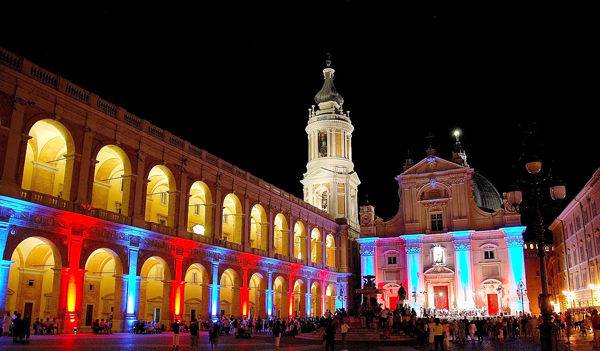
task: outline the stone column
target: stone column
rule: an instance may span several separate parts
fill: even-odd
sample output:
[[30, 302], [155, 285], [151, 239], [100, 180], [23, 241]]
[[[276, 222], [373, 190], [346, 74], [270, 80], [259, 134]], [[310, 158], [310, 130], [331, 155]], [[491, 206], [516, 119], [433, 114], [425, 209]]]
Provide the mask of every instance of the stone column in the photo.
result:
[[454, 240], [455, 262], [455, 280], [457, 289], [456, 294], [457, 300], [457, 308], [474, 308], [475, 306], [473, 291], [472, 263], [471, 254], [471, 245], [470, 232], [454, 232], [453, 235]]
[[[323, 314], [327, 311], [325, 310], [326, 294], [327, 282], [324, 280], [323, 280], [319, 283], [321, 283], [321, 315], [325, 315]], [[336, 311], [334, 309], [334, 311], [332, 313]]]
[[243, 266], [242, 271], [242, 285], [240, 289], [240, 311], [242, 316], [244, 317], [248, 317], [249, 292], [248, 281], [248, 268]]
[[211, 283], [209, 287], [209, 299], [210, 303], [209, 308], [209, 312], [213, 321], [215, 321], [219, 318], [220, 298], [219, 271], [219, 260], [214, 260], [211, 265]]
[[188, 185], [189, 181], [187, 173], [181, 171], [180, 184], [179, 209], [177, 213], [178, 220], [177, 221], [177, 232], [178, 236], [183, 237], [189, 237], [188, 230], [188, 214], [190, 210], [189, 203], [189, 196]]
[[320, 263], [323, 264], [324, 267], [327, 267], [327, 257], [326, 242], [327, 234], [323, 229], [323, 233], [321, 235], [321, 243], [322, 259]]
[[274, 215], [270, 205], [269, 207], [268, 205], [267, 222], [268, 220], [267, 227], [267, 244], [268, 256], [270, 257], [274, 257], [275, 248], [274, 247]]
[[273, 293], [274, 295], [273, 288], [273, 272], [268, 270], [267, 275], [267, 288], [265, 292], [266, 296], [265, 297], [265, 308], [267, 316], [267, 318], [271, 318], [273, 315]]
[[306, 265], [310, 265], [311, 261], [312, 254], [311, 239], [312, 241], [311, 234], [313, 226], [307, 223], [305, 227], [306, 232], [306, 236], [305, 240], [306, 244], [306, 257], [304, 261]]
[[215, 190], [214, 206], [212, 206], [213, 216], [213, 227], [212, 231], [213, 235], [213, 240], [216, 242], [222, 238], [222, 218], [223, 198], [222, 191], [219, 179], [217, 179]]
[[311, 281], [310, 277], [306, 277], [306, 284], [307, 282], [305, 289], [306, 290], [305, 297], [305, 312], [307, 317], [310, 317], [312, 308], [311, 307], [312, 302], [311, 289]]
[[126, 326], [128, 330], [133, 327], [133, 323], [137, 320], [137, 315], [139, 307], [139, 296], [141, 277], [137, 276], [137, 272], [139, 249], [139, 240], [134, 240], [128, 249], [128, 255], [129, 271], [127, 276], [125, 277], [127, 281], [125, 314]]
[[22, 137], [29, 132], [24, 130], [24, 113], [29, 103], [27, 100], [17, 97], [13, 105], [13, 109], [10, 118], [10, 126], [6, 143], [6, 151], [4, 157], [4, 162], [0, 184], [9, 195], [17, 196], [21, 187], [18, 177], [20, 167], [22, 167], [21, 153], [24, 155], [27, 144], [27, 138]]
[[250, 227], [251, 211], [250, 200], [246, 193], [244, 194], [243, 205], [243, 216], [242, 220], [243, 224], [242, 229], [242, 236], [241, 240], [243, 251], [250, 251], [251, 246], [250, 243], [250, 232], [251, 228]]
[[420, 294], [425, 289], [421, 278], [422, 276], [421, 243], [420, 244], [421, 236], [419, 235], [414, 235], [409, 239], [405, 239], [406, 266], [407, 278], [407, 298], [412, 304], [415, 311], [419, 311], [423, 304], [421, 301]]
[[8, 286], [10, 267], [13, 262], [10, 260], [0, 260], [0, 311], [5, 311], [6, 307], [6, 301]]
[[183, 261], [182, 252], [177, 252], [174, 261], [175, 275], [173, 280], [171, 282], [171, 311], [174, 319], [179, 319], [180, 321], [183, 314], [184, 304], [184, 293], [185, 281], [183, 281]]
[[133, 209], [133, 224], [140, 227], [145, 227], [145, 207], [146, 195], [147, 189], [146, 189], [148, 181], [145, 172], [145, 155], [142, 151], [138, 151], [137, 156], [137, 169], [135, 173], [136, 176]]
[[90, 174], [94, 173], [89, 171], [93, 165], [95, 168], [95, 158], [92, 154], [93, 141], [95, 133], [87, 126], [84, 130], [83, 146], [81, 153], [80, 171], [78, 184], [77, 185], [77, 193], [75, 198], [77, 203], [89, 203], [93, 200], [90, 197], [88, 200], [88, 190], [94, 186]]
[[288, 247], [289, 257], [297, 258], [294, 254], [294, 230], [295, 222], [292, 217], [290, 212], [288, 225], [289, 229], [288, 236]]

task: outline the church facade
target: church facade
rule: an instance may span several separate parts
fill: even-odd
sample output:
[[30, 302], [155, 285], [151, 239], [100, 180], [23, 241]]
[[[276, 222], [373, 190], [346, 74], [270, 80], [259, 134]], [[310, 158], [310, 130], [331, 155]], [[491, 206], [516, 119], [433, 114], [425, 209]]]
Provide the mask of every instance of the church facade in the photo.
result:
[[494, 186], [484, 177], [467, 164], [465, 151], [460, 144], [457, 134], [457, 142], [451, 161], [438, 157], [431, 146], [427, 151], [427, 157], [415, 164], [410, 160], [405, 163], [403, 173], [397, 176], [399, 203], [398, 213], [387, 221], [377, 217], [374, 206], [368, 204], [360, 208], [361, 233], [359, 237], [362, 275], [373, 275], [378, 289], [382, 292], [377, 298], [384, 307], [395, 308], [400, 299], [399, 290], [406, 292], [406, 302], [418, 312], [423, 310], [467, 310], [484, 315], [494, 315], [505, 313], [529, 312], [529, 301], [526, 294], [527, 284], [523, 237], [524, 227], [520, 225], [520, 216], [514, 211], [504, 209], [502, 199]]

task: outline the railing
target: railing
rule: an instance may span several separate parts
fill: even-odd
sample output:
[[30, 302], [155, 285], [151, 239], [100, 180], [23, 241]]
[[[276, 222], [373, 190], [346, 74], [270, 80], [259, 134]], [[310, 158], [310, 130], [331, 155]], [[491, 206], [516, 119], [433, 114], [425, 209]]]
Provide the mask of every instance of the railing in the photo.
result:
[[131, 225], [132, 222], [131, 217], [126, 216], [122, 214], [98, 208], [94, 208], [87, 213], [94, 217], [105, 220], [118, 223], [123, 224]]
[[[151, 136], [187, 152], [211, 164], [219, 166], [223, 169], [254, 184], [258, 183], [262, 187], [320, 215], [326, 218], [333, 219], [329, 214], [293, 196], [278, 189], [272, 185], [261, 180], [256, 177], [205, 151], [194, 146], [182, 139], [174, 136], [165, 141], [165, 130], [150, 124], [144, 120], [111, 103], [65, 79], [36, 65], [30, 61], [0, 47], [0, 63], [55, 89], [111, 117], [119, 119], [136, 129], [144, 131]], [[56, 201], [46, 200], [49, 206]]]
[[73, 206], [71, 202], [48, 194], [38, 193], [38, 192], [22, 189], [20, 193], [21, 198], [24, 200], [40, 204], [42, 205], [59, 209], [73, 211]]
[[159, 223], [150, 222], [146, 222], [146, 229], [163, 234], [168, 235], [173, 235], [175, 234], [175, 230], [174, 228], [159, 224]]

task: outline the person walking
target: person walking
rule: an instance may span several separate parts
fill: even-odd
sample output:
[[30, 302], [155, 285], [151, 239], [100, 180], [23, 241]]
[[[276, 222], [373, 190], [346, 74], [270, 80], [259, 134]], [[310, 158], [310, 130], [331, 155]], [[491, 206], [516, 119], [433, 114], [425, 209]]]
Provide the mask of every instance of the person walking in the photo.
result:
[[179, 350], [179, 340], [180, 324], [178, 320], [176, 319], [171, 325], [171, 331], [173, 332], [172, 345], [172, 349], [175, 350]]
[[193, 319], [189, 327], [190, 337], [190, 343], [192, 350], [194, 347], [198, 348], [199, 346], [198, 342], [199, 332], [199, 327], [198, 323], [196, 319]]

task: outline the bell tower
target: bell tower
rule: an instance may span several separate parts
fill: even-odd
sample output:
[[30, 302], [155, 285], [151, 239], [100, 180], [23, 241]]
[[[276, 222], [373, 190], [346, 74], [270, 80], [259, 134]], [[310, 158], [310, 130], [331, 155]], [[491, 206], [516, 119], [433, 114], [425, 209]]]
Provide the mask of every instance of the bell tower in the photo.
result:
[[302, 181], [305, 201], [327, 212], [335, 218], [346, 218], [349, 226], [358, 232], [360, 228], [358, 219], [357, 190], [360, 181], [354, 169], [354, 165], [352, 161], [352, 133], [354, 129], [349, 116], [349, 111], [343, 111], [344, 98], [336, 91], [333, 80], [335, 71], [331, 66], [331, 59], [327, 58], [323, 73], [324, 79], [323, 86], [314, 98], [316, 105], [312, 105], [308, 112], [308, 123], [305, 130], [308, 136], [308, 158], [307, 169]]

